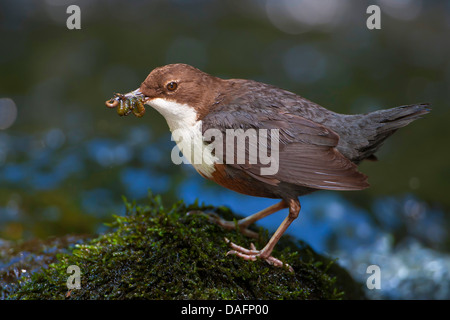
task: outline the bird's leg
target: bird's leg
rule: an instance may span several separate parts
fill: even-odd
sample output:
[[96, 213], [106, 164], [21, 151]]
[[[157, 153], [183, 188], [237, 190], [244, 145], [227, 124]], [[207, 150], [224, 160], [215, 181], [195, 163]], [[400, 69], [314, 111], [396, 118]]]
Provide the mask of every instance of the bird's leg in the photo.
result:
[[254, 238], [258, 238], [258, 233], [248, 229], [249, 226], [259, 220], [278, 211], [288, 207], [286, 202], [282, 199], [280, 202], [258, 212], [252, 215], [242, 219], [238, 220], [236, 224], [234, 221], [227, 221], [223, 219], [217, 215], [208, 215], [211, 220], [224, 228], [229, 230], [239, 228], [240, 232], [245, 235]]
[[238, 226], [239, 226], [241, 230], [245, 229], [252, 224], [261, 219], [272, 214], [288, 207], [288, 206], [284, 200], [281, 200], [280, 202], [258, 212], [245, 218], [239, 220], [238, 222]]
[[[258, 258], [265, 260], [270, 264], [277, 266], [282, 266], [285, 264], [281, 261], [271, 256], [272, 251], [276, 244], [292, 222], [298, 217], [301, 208], [300, 203], [297, 199], [290, 199], [289, 202], [289, 213], [288, 215], [275, 232], [269, 241], [264, 248], [260, 250], [256, 250], [256, 249], [252, 243], [251, 249], [247, 249], [237, 245], [231, 242], [227, 239], [226, 240], [230, 245], [232, 249], [226, 254], [233, 254], [238, 256], [246, 260], [250, 260], [254, 261]], [[289, 266], [288, 266], [291, 271], [294, 270]]]

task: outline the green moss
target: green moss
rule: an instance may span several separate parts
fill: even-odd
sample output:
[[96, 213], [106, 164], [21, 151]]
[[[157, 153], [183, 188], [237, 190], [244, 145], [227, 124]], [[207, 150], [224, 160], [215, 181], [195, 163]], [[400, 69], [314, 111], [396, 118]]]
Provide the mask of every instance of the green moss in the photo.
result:
[[[270, 266], [264, 261], [245, 261], [238, 257], [225, 255], [229, 248], [223, 237], [249, 248], [251, 240], [234, 230], [228, 231], [209, 221], [205, 214], [185, 214], [190, 211], [213, 211], [227, 219], [238, 219], [227, 208], [194, 205], [187, 206], [180, 201], [167, 209], [163, 207], [160, 196], [151, 197], [148, 206], [138, 206], [126, 202], [127, 212], [126, 216], [115, 216], [115, 220], [111, 225], [113, 231], [76, 245], [67, 252], [57, 254], [57, 261], [35, 273], [29, 278], [22, 278], [6, 298], [13, 299], [283, 299], [334, 299], [363, 297], [359, 286], [334, 261], [318, 256], [304, 243], [294, 243], [288, 236], [283, 237], [273, 254], [292, 266], [296, 272], [292, 273], [286, 269]], [[77, 265], [81, 271], [81, 289], [74, 289], [68, 293], [66, 282], [69, 276], [66, 268], [71, 265]], [[259, 230], [262, 239], [254, 244], [260, 248], [267, 242], [267, 231]]]

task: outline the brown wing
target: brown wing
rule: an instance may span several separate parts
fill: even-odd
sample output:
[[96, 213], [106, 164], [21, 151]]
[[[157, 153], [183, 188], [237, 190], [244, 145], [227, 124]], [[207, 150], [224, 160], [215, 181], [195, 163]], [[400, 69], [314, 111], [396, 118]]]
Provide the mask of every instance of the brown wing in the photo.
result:
[[[262, 182], [270, 184], [276, 184], [283, 182], [317, 189], [340, 190], [359, 190], [368, 187], [367, 177], [358, 171], [357, 166], [343, 155], [336, 149], [339, 139], [337, 134], [324, 126], [296, 115], [285, 113], [279, 113], [279, 109], [269, 107], [255, 109], [253, 113], [243, 112], [241, 108], [229, 107], [209, 113], [203, 120], [203, 133], [210, 128], [219, 129], [225, 134], [226, 129], [268, 129], [268, 139], [258, 139], [255, 146], [251, 138], [247, 140], [245, 146], [245, 159], [249, 159], [250, 152], [267, 145], [269, 150], [275, 150], [275, 145], [270, 144], [271, 136], [271, 129], [278, 129], [279, 140], [278, 156], [278, 171], [268, 175], [262, 173], [262, 169], [270, 167], [274, 163], [264, 165], [259, 158], [253, 163], [247, 161], [242, 164], [237, 163], [239, 148], [234, 148], [233, 162], [227, 162], [224, 155], [223, 162], [233, 167], [245, 170], [248, 174]], [[222, 154], [226, 155], [226, 148]]]

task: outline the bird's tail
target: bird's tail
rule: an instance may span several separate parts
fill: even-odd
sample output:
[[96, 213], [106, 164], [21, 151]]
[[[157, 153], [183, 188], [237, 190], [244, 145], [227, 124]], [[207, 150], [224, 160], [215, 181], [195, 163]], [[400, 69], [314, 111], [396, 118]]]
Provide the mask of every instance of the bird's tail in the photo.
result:
[[389, 109], [375, 111], [367, 114], [362, 117], [359, 125], [362, 126], [365, 137], [369, 143], [358, 149], [360, 155], [359, 160], [368, 159], [376, 159], [374, 154], [386, 139], [397, 130], [420, 118], [431, 111], [430, 104], [426, 103], [402, 106]]

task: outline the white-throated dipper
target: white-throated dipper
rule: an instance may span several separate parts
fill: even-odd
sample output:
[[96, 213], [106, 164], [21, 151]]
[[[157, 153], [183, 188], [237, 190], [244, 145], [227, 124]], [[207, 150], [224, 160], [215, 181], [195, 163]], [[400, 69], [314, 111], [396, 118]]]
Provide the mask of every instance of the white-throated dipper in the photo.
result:
[[[402, 127], [419, 118], [431, 110], [428, 104], [408, 105], [364, 114], [350, 115], [339, 114], [326, 109], [294, 93], [266, 84], [250, 80], [234, 79], [223, 79], [212, 76], [186, 64], [171, 64], [154, 69], [137, 90], [125, 95], [118, 95], [105, 103], [110, 107], [123, 106], [127, 108], [121, 108], [121, 116], [129, 112], [126, 102], [129, 97], [155, 109], [165, 118], [172, 133], [176, 132], [192, 143], [192, 150], [205, 149], [204, 133], [211, 129], [221, 132], [225, 136], [229, 130], [247, 129], [262, 130], [277, 130], [278, 140], [277, 156], [278, 170], [271, 174], [261, 174], [261, 169], [268, 165], [260, 161], [240, 163], [236, 161], [238, 148], [231, 149], [236, 153], [225, 160], [227, 146], [222, 153], [214, 152], [204, 161], [192, 164], [201, 175], [227, 188], [247, 195], [279, 199], [278, 203], [238, 221], [237, 225], [243, 233], [251, 234], [247, 227], [258, 220], [285, 208], [289, 209], [288, 215], [275, 232], [264, 248], [257, 250], [253, 245], [249, 250], [230, 242], [232, 250], [228, 252], [249, 260], [260, 258], [278, 266], [284, 265], [281, 261], [271, 256], [272, 250], [288, 227], [298, 216], [301, 208], [298, 197], [319, 190], [361, 190], [368, 187], [367, 176], [358, 171], [357, 164], [366, 159], [375, 160], [374, 154], [386, 138]], [[235, 223], [217, 219], [218, 223], [227, 228], [235, 228]], [[253, 146], [249, 142], [243, 150], [247, 155]], [[264, 145], [258, 139], [256, 149]], [[142, 108], [136, 114], [143, 115]]]

